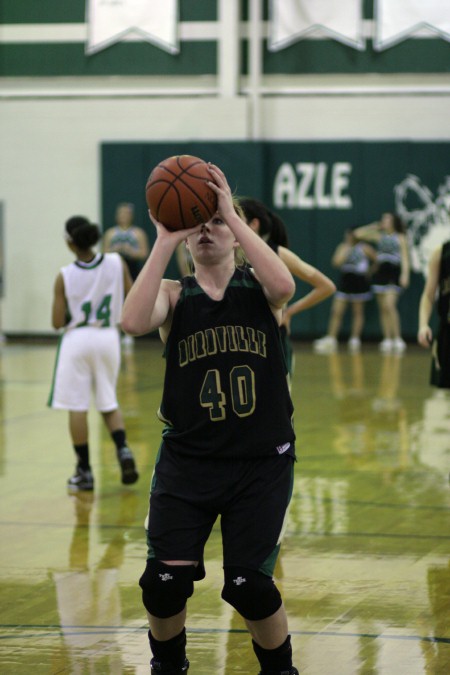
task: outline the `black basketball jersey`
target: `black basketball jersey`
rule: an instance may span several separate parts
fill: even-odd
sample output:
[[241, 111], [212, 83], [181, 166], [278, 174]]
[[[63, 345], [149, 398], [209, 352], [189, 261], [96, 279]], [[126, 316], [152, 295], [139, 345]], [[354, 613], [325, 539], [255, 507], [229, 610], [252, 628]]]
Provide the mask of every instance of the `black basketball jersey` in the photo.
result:
[[439, 293], [437, 309], [441, 321], [450, 323], [450, 241], [448, 241], [443, 244], [441, 257], [439, 279]]
[[293, 407], [288, 388], [286, 367], [281, 345], [279, 328], [260, 285], [249, 269], [236, 269], [221, 301], [212, 300], [202, 289], [193, 276], [183, 277], [181, 295], [175, 308], [170, 332], [166, 347], [166, 370], [160, 416], [167, 424], [162, 435], [168, 447], [182, 454], [194, 456], [241, 457], [259, 457], [276, 453], [294, 454], [293, 442], [295, 438], [292, 423]]

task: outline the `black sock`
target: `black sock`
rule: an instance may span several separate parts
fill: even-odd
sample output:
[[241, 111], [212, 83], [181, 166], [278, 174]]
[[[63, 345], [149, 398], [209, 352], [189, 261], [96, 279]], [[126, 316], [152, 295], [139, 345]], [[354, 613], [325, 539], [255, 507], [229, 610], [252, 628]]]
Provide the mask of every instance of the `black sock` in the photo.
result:
[[154, 638], [149, 629], [148, 634], [150, 647], [154, 657], [163, 663], [169, 663], [175, 667], [180, 668], [184, 665], [186, 657], [186, 633], [184, 627], [180, 634], [166, 641], [159, 641]]
[[85, 444], [75, 445], [73, 446], [78, 459], [78, 467], [85, 471], [90, 470], [89, 457], [89, 448], [87, 443]]
[[124, 429], [119, 429], [111, 433], [111, 436], [116, 446], [117, 450], [119, 450], [126, 445], [126, 433]]
[[263, 672], [270, 671], [274, 672], [281, 671], [289, 671], [292, 666], [292, 655], [291, 638], [289, 634], [284, 643], [275, 649], [268, 650], [261, 647], [252, 639], [252, 643], [254, 651], [260, 663], [261, 669]]

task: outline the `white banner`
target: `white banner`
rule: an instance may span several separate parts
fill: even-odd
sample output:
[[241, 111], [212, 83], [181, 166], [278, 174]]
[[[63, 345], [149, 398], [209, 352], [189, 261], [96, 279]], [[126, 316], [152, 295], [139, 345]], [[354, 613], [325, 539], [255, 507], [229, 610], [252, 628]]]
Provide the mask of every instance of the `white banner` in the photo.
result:
[[319, 31], [328, 37], [362, 51], [365, 47], [363, 29], [362, 0], [271, 0], [269, 11], [270, 22], [268, 48], [272, 51], [277, 51], [282, 49], [314, 32]]
[[378, 51], [386, 49], [408, 38], [413, 34], [425, 28], [440, 35], [444, 39], [450, 41], [450, 0], [375, 0], [375, 9], [376, 31], [374, 42], [374, 48]]
[[86, 54], [92, 54], [101, 50], [122, 39], [131, 32], [136, 33], [146, 40], [173, 54], [180, 52], [177, 33], [178, 11], [178, 0], [87, 0], [88, 42], [86, 48]]

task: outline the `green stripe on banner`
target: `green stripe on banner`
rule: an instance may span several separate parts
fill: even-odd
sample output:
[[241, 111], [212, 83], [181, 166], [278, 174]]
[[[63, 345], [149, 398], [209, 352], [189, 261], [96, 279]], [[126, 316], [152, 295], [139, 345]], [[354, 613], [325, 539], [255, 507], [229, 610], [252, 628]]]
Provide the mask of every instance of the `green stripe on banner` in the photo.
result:
[[[41, 0], [2, 0], [2, 9], [1, 24], [15, 23], [19, 24], [48, 23], [85, 23], [88, 0]], [[216, 2], [200, 2], [196, 0], [179, 0], [179, 15], [181, 21], [217, 21], [217, 11]]]
[[[363, 9], [363, 17], [366, 19], [373, 19], [373, 8], [374, 0], [364, 0]], [[241, 5], [241, 14], [243, 21], [248, 19], [250, 10], [249, 5], [250, 0], [242, 0]], [[272, 0], [263, 0], [262, 5], [262, 13], [263, 19], [267, 21], [269, 18], [269, 4]]]
[[38, 0], [2, 0], [2, 9], [1, 24], [10, 24], [57, 23], [84, 23], [86, 11], [86, 0], [45, 0], [45, 2]]
[[16, 45], [10, 44], [0, 45], [0, 60], [3, 76], [67, 76], [150, 75], [207, 75], [216, 73], [217, 63], [217, 48], [215, 42], [207, 42], [183, 43], [181, 53], [174, 56], [149, 43], [131, 43], [121, 42], [113, 45], [91, 56], [86, 56], [83, 43], [69, 44]]
[[[215, 41], [201, 42], [181, 42], [181, 52], [177, 55], [172, 55], [148, 42], [118, 42], [92, 56], [85, 55], [85, 43], [38, 44], [0, 44], [0, 60], [3, 76], [42, 76], [183, 75], [190, 76], [215, 74], [217, 69], [217, 46]], [[446, 73], [450, 71], [450, 44], [437, 40], [411, 40], [379, 53], [369, 49], [362, 53], [336, 42], [306, 40], [275, 53], [264, 52], [264, 73], [269, 74], [346, 73]], [[246, 50], [244, 50], [242, 73], [246, 72], [247, 67]]]
[[373, 51], [371, 40], [366, 41], [366, 50], [358, 51], [335, 41], [327, 40], [301, 40], [278, 52], [269, 52], [265, 46], [263, 57], [263, 68], [265, 74], [283, 74], [288, 75], [314, 73], [444, 73], [450, 72], [450, 43], [440, 39], [410, 39], [395, 46], [380, 52]]
[[178, 4], [180, 21], [216, 21], [218, 18], [218, 2], [200, 2], [197, 0], [179, 0]]

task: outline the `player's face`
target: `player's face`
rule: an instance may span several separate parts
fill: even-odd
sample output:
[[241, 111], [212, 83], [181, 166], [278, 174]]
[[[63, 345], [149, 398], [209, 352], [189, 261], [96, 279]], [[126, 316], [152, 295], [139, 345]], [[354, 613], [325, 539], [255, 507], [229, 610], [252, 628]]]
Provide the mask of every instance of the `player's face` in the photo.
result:
[[204, 224], [199, 232], [193, 235], [188, 238], [188, 246], [195, 261], [196, 258], [199, 262], [210, 260], [219, 261], [230, 255], [234, 255], [234, 250], [237, 244], [234, 235], [220, 216], [216, 213], [208, 222]]
[[394, 221], [393, 217], [391, 213], [384, 213], [382, 216], [381, 223], [382, 229], [386, 232], [393, 232], [394, 230]]
[[131, 225], [133, 220], [133, 211], [130, 207], [126, 205], [122, 205], [117, 208], [116, 215], [116, 220], [117, 224], [123, 227], [127, 227]]

